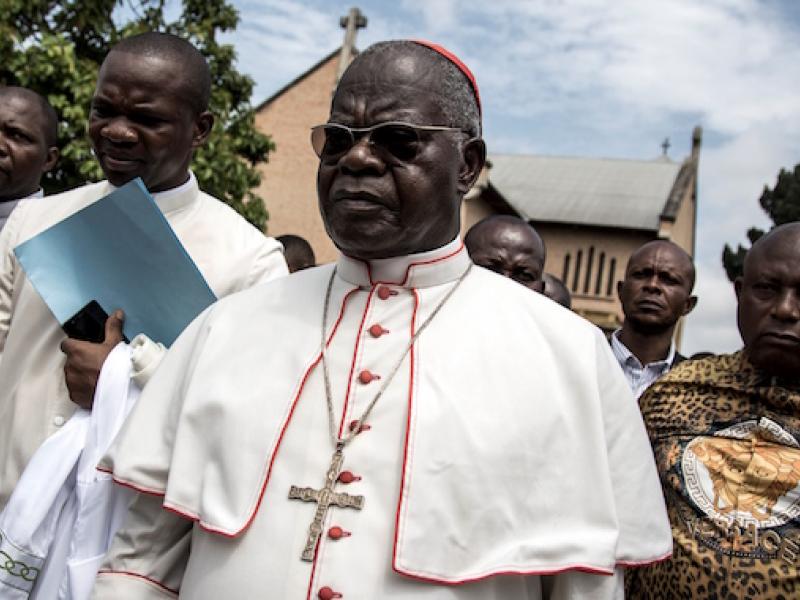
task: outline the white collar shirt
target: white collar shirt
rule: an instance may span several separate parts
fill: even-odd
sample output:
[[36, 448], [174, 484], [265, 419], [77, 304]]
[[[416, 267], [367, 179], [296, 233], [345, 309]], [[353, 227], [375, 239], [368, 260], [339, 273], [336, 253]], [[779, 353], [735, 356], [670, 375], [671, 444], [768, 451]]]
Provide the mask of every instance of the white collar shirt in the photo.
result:
[[637, 400], [652, 383], [669, 371], [675, 358], [676, 352], [674, 342], [670, 344], [669, 351], [665, 359], [648, 363], [644, 365], [638, 359], [624, 344], [619, 338], [620, 328], [611, 335], [611, 348], [630, 386], [634, 396]]

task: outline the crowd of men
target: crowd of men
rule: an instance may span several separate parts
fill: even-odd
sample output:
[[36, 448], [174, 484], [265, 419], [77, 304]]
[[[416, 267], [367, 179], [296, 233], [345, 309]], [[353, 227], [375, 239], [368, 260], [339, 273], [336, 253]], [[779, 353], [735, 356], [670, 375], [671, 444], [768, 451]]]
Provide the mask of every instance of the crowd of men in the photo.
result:
[[[460, 205], [486, 162], [480, 93], [470, 69], [447, 49], [422, 41], [381, 42], [359, 54], [342, 76], [333, 96], [329, 120], [312, 129], [311, 144], [320, 160], [317, 181], [321, 217], [341, 257], [333, 264], [316, 266], [312, 248], [299, 236], [265, 237], [224, 204], [201, 191], [190, 169], [193, 151], [206, 141], [215, 120], [207, 108], [212, 83], [205, 60], [190, 44], [170, 34], [148, 33], [124, 39], [112, 48], [101, 67], [89, 114], [88, 137], [107, 180], [43, 198], [40, 179], [58, 161], [57, 116], [42, 95], [18, 87], [0, 87], [0, 549], [0, 598], [306, 598], [547, 599], [587, 598], [791, 598], [800, 587], [800, 222], [778, 226], [753, 244], [735, 287], [743, 349], [733, 354], [686, 359], [675, 348], [675, 327], [696, 306], [694, 262], [670, 240], [651, 241], [632, 253], [617, 291], [625, 319], [609, 339], [570, 309], [569, 289], [545, 270], [546, 244], [531, 225], [513, 216], [490, 216], [460, 236]], [[68, 338], [21, 268], [13, 249], [139, 176], [219, 301], [199, 315], [169, 349], [144, 335], [124, 341], [125, 306], [111, 307], [102, 343]]]

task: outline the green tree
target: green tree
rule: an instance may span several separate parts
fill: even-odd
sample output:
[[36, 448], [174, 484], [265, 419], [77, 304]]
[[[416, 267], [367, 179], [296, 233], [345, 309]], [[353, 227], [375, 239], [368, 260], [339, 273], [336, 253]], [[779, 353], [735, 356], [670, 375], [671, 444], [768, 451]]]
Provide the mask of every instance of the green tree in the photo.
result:
[[[101, 180], [102, 172], [92, 156], [86, 133], [88, 110], [100, 64], [111, 46], [120, 38], [146, 31], [165, 31], [189, 39], [207, 58], [211, 70], [213, 87], [210, 107], [216, 118], [214, 129], [206, 145], [195, 154], [193, 169], [203, 190], [225, 201], [257, 227], [264, 229], [267, 218], [263, 200], [251, 191], [261, 180], [255, 165], [266, 160], [274, 145], [269, 137], [255, 131], [254, 112], [249, 102], [253, 88], [252, 79], [236, 71], [234, 47], [217, 42], [217, 34], [235, 29], [239, 19], [237, 11], [224, 0], [183, 0], [181, 16], [171, 22], [165, 15], [166, 0], [0, 0], [0, 84], [26, 86], [46, 96], [62, 118], [58, 138], [63, 155], [57, 168], [45, 177], [43, 185], [48, 193], [66, 190], [90, 180]], [[118, 12], [130, 15], [122, 24], [111, 16], [124, 4], [124, 9]]]
[[[776, 226], [789, 222], [800, 221], [800, 163], [791, 171], [781, 169], [774, 189], [765, 186], [758, 203]], [[722, 255], [722, 262], [729, 280], [733, 281], [742, 274], [744, 259], [748, 249], [739, 244], [735, 251], [726, 243]], [[746, 233], [751, 245], [764, 234], [763, 230], [756, 228], [750, 228]]]

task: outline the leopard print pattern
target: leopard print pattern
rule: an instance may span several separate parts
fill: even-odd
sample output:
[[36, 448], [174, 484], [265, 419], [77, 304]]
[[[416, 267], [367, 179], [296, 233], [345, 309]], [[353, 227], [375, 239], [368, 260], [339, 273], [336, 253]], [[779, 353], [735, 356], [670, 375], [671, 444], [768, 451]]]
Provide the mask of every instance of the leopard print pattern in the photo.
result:
[[[641, 410], [649, 433], [664, 492], [674, 540], [672, 559], [648, 566], [626, 572], [626, 597], [636, 599], [674, 599], [771, 600], [800, 598], [800, 460], [800, 411], [800, 381], [780, 381], [756, 370], [741, 352], [683, 362], [655, 383], [641, 398]], [[783, 476], [782, 487], [774, 480]], [[756, 468], [763, 463], [763, 473]]]

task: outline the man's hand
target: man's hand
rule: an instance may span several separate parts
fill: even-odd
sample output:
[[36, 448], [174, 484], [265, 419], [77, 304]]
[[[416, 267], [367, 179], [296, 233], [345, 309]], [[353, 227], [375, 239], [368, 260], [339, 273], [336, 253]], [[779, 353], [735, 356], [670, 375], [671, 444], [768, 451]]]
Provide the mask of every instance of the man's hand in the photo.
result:
[[122, 310], [117, 310], [106, 320], [104, 341], [100, 344], [67, 338], [61, 343], [61, 350], [66, 354], [66, 362], [64, 368], [65, 379], [69, 394], [71, 400], [83, 409], [92, 409], [95, 390], [101, 369], [108, 355], [119, 342], [123, 340], [122, 326], [124, 321], [124, 314]]

